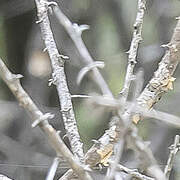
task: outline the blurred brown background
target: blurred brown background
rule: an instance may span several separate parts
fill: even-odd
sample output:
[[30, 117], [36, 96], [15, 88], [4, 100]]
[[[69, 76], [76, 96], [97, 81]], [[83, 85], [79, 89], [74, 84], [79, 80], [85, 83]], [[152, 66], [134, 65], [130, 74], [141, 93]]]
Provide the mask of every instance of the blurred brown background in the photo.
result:
[[[0, 0], [0, 56], [6, 63], [12, 72], [24, 75], [22, 82], [23, 86], [43, 112], [51, 112], [55, 114], [55, 118], [51, 123], [57, 129], [62, 129], [62, 138], [65, 134], [60, 115], [58, 99], [54, 86], [48, 87], [48, 80], [51, 76], [51, 70], [47, 54], [42, 51], [44, 47], [38, 25], [34, 22], [37, 21], [35, 5], [33, 0]], [[129, 49], [137, 7], [137, 0], [56, 0], [62, 10], [72, 22], [90, 25], [90, 30], [85, 31], [82, 36], [87, 47], [94, 60], [103, 60], [106, 64], [105, 68], [101, 71], [116, 98], [123, 84], [127, 61], [127, 55], [125, 52]], [[31, 120], [27, 113], [19, 106], [14, 97], [3, 82], [0, 79], [0, 173], [3, 173], [16, 180], [21, 180], [44, 179], [46, 174], [55, 154], [38, 128], [34, 129], [31, 128]], [[160, 45], [168, 43], [170, 39], [176, 23], [175, 17], [180, 15], [180, 1], [176, 0], [148, 0], [146, 13], [143, 28], [143, 40], [139, 48], [137, 69], [143, 67], [144, 71], [144, 85], [147, 83], [157, 66], [164, 52]], [[77, 75], [79, 71], [85, 65], [80, 62], [81, 57], [72, 41], [63, 28], [58, 22], [53, 13], [50, 18], [53, 31], [60, 52], [70, 57], [65, 66], [69, 87], [72, 94], [87, 94], [95, 92], [100, 94], [100, 91], [89, 77], [86, 75], [79, 87], [76, 83]], [[111, 112], [100, 107], [94, 106], [84, 99], [74, 99], [73, 102], [77, 120], [80, 131], [86, 150], [92, 145], [91, 139], [96, 139], [102, 135], [104, 131], [108, 126], [108, 122], [111, 116]], [[172, 127], [157, 120], [151, 119], [146, 119], [138, 124], [139, 132], [144, 139], [151, 142], [151, 147], [159, 163], [164, 168], [168, 155], [168, 147], [173, 141], [174, 134], [179, 134], [179, 130]], [[174, 90], [165, 95], [155, 108], [175, 115], [180, 116], [180, 77], [179, 69], [177, 69], [175, 74], [176, 80]], [[177, 156], [172, 175], [172, 180], [176, 180], [180, 179], [180, 154]], [[67, 165], [62, 160], [56, 178], [60, 176], [66, 169]], [[64, 137], [65, 142], [68, 144], [67, 138]]]

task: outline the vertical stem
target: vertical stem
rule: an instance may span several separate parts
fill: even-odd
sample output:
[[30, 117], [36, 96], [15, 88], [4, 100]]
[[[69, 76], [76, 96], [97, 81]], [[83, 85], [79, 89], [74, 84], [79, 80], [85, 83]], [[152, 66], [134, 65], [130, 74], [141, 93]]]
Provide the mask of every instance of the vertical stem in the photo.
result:
[[142, 36], [143, 17], [144, 19], [145, 7], [146, 1], [144, 0], [138, 0], [138, 10], [136, 18], [134, 25], [134, 29], [133, 36], [130, 47], [128, 59], [128, 64], [125, 79], [124, 85], [122, 91], [120, 93], [122, 96], [124, 102], [126, 102], [128, 95], [131, 82], [133, 76], [133, 72], [136, 62], [137, 64], [136, 58], [139, 45], [139, 44], [142, 39], [141, 34]]
[[82, 162], [84, 157], [83, 149], [83, 145], [80, 140], [80, 136], [78, 130], [77, 125], [74, 114], [71, 98], [67, 84], [66, 78], [64, 70], [64, 61], [58, 51], [57, 48], [53, 35], [50, 25], [49, 19], [48, 16], [48, 7], [50, 3], [44, 0], [35, 0], [37, 8], [40, 25], [42, 36], [43, 39], [50, 57], [52, 67], [53, 71], [52, 75], [53, 79], [53, 83], [55, 84], [58, 92], [61, 109], [63, 119], [65, 127], [71, 146], [73, 152], [75, 156], [77, 156]]

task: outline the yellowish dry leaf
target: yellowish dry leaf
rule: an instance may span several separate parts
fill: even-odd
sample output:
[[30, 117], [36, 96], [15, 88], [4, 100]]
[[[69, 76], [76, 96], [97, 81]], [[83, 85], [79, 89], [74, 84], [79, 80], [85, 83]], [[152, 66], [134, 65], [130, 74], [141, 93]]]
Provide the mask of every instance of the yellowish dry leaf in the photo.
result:
[[132, 119], [133, 117], [133, 121], [136, 125], [140, 120], [141, 118], [139, 114], [137, 114], [133, 115]]
[[109, 166], [108, 161], [109, 157], [112, 155], [113, 151], [113, 145], [112, 144], [108, 144], [102, 148], [97, 150], [97, 152], [101, 157], [101, 161], [99, 162], [105, 166]]
[[173, 90], [173, 82], [174, 82], [176, 78], [172, 77], [170, 77], [168, 82], [167, 87], [169, 90]]

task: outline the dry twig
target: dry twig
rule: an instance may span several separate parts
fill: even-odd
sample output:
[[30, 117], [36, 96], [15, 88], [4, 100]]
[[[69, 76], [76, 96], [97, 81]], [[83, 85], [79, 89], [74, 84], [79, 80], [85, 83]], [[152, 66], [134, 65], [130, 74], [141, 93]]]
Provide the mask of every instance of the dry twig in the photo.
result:
[[[23, 75], [18, 74], [16, 75], [11, 73], [5, 65], [1, 59], [0, 60], [0, 75], [1, 77], [7, 85], [19, 102], [21, 106], [23, 106], [26, 111], [29, 112], [34, 122], [38, 121], [38, 124], [37, 124], [42, 130], [46, 136], [49, 142], [57, 153], [57, 157], [62, 155], [67, 161], [71, 167], [77, 174], [82, 180], [87, 179], [91, 180], [90, 179], [84, 168], [77, 159], [72, 154], [61, 139], [59, 135], [55, 129], [48, 123], [48, 119], [53, 117], [50, 115], [49, 117], [41, 112], [29, 96], [22, 87], [19, 80], [22, 76]], [[40, 119], [43, 121], [39, 121]]]
[[170, 175], [172, 168], [175, 156], [178, 151], [179, 149], [180, 151], [180, 136], [178, 135], [176, 135], [174, 139], [174, 143], [170, 146], [170, 152], [169, 157], [167, 161], [167, 165], [165, 167], [164, 172], [166, 176], [167, 180], [169, 180]]
[[[94, 166], [103, 161], [104, 156], [111, 154], [113, 150], [114, 144], [116, 143], [120, 136], [119, 135], [119, 127], [117, 124], [117, 120], [119, 124], [119, 119], [120, 118], [116, 117], [111, 121], [110, 128], [110, 129], [106, 131], [104, 135], [97, 141], [97, 144], [94, 144], [91, 149], [87, 152], [86, 157], [86, 163], [90, 165], [90, 166]], [[148, 169], [152, 172], [151, 169], [156, 170], [157, 173], [154, 173], [155, 177], [157, 177], [161, 179], [165, 179], [165, 178], [162, 172], [156, 164], [156, 162], [153, 155], [151, 151], [145, 144], [137, 135], [136, 128], [135, 127], [131, 128], [131, 130], [132, 134], [130, 136], [133, 142], [135, 142], [134, 145], [141, 156], [142, 157], [146, 157], [147, 155], [149, 161], [148, 166], [153, 167]], [[136, 35], [135, 47], [134, 49], [132, 48], [131, 56], [129, 56], [129, 59], [132, 58], [132, 64], [133, 65], [129, 64], [129, 70], [127, 74], [127, 76], [128, 82], [124, 84], [126, 88], [125, 92], [127, 91], [125, 98], [126, 100], [129, 89], [130, 83], [132, 79], [133, 71], [134, 66], [136, 62], [136, 56], [138, 45], [139, 42], [141, 38], [137, 36]], [[76, 33], [72, 30], [71, 26], [72, 24], [62, 12], [59, 12], [62, 14], [58, 16], [58, 17], [60, 21], [65, 27], [71, 37], [76, 36]], [[144, 15], [143, 14], [144, 9], [141, 9], [140, 15]], [[140, 26], [139, 26], [139, 22], [141, 23], [141, 21], [140, 21], [136, 24], [140, 27], [140, 34], [141, 32], [141, 25]], [[141, 8], [144, 8], [144, 4], [141, 4]], [[77, 39], [78, 42], [78, 39], [74, 38], [75, 43]], [[55, 6], [56, 10], [60, 10], [56, 7]], [[138, 30], [134, 32], [138, 33]], [[86, 60], [86, 56], [84, 56], [85, 58]], [[140, 2], [143, 3], [143, 1]], [[136, 26], [135, 27], [136, 30]]]
[[[125, 106], [129, 92], [131, 82], [134, 75], [133, 76], [133, 72], [136, 62], [137, 64], [136, 60], [137, 52], [140, 40], [142, 40], [142, 32], [143, 20], [145, 11], [145, 7], [146, 1], [144, 0], [138, 0], [138, 6], [136, 19], [134, 25], [134, 29], [133, 36], [130, 47], [128, 60], [128, 64], [126, 72], [125, 80], [123, 88], [120, 94], [121, 101], [124, 106], [122, 107], [127, 107]], [[136, 105], [129, 105], [127, 109], [123, 108], [123, 109], [119, 111], [120, 117], [122, 118], [123, 122], [121, 125], [121, 134], [119, 137], [119, 142], [117, 145], [117, 151], [115, 155], [115, 159], [113, 164], [111, 164], [110, 174], [109, 174], [107, 179], [109, 180], [113, 179], [116, 169], [116, 167], [118, 164], [120, 160], [123, 149], [123, 144], [122, 140], [124, 141], [126, 135], [131, 125], [132, 121], [131, 122], [132, 111], [135, 106]]]
[[52, 68], [53, 69], [52, 78], [51, 82], [56, 85], [57, 91], [58, 92], [61, 109], [61, 111], [67, 135], [69, 139], [72, 150], [75, 156], [77, 156], [83, 163], [84, 157], [83, 148], [83, 144], [81, 143], [80, 136], [78, 130], [76, 121], [71, 100], [71, 96], [68, 88], [65, 74], [64, 69], [64, 59], [62, 59], [62, 55], [59, 54], [51, 29], [49, 20], [48, 15], [48, 9], [50, 5], [55, 5], [57, 4], [53, 2], [49, 2], [45, 0], [35, 0], [37, 8], [38, 16], [41, 30], [42, 36], [43, 39], [49, 55], [50, 57]]
[[139, 106], [149, 109], [153, 107], [153, 105], [159, 101], [164, 93], [165, 93], [169, 90], [173, 90], [173, 84], [175, 80], [174, 76], [173, 78], [172, 76], [179, 62], [180, 56], [180, 19], [179, 19], [175, 28], [174, 31], [172, 38], [169, 44], [165, 45], [168, 49], [165, 54], [160, 63], [157, 70], [154, 74], [154, 75], [145, 88], [137, 100]]
[[131, 81], [133, 77], [133, 73], [135, 65], [137, 62], [136, 58], [139, 45], [139, 44], [142, 39], [142, 31], [143, 21], [145, 10], [146, 1], [144, 0], [138, 0], [138, 6], [136, 19], [134, 24], [134, 28], [133, 37], [131, 42], [130, 49], [128, 52], [129, 53], [128, 60], [128, 64], [125, 79], [124, 85], [122, 91], [120, 92], [121, 96], [122, 99], [123, 97], [124, 102], [126, 102], [128, 95], [131, 82]]
[[[59, 7], [55, 6], [53, 7], [54, 11], [54, 12], [58, 20], [64, 27], [69, 35], [73, 41], [77, 48], [77, 49], [82, 57], [83, 63], [85, 63], [87, 67], [90, 64], [94, 64], [94, 61], [84, 43], [81, 36], [82, 32], [87, 29], [87, 25], [83, 25], [73, 24], [63, 13], [60, 9]], [[98, 67], [95, 67], [92, 69], [93, 79], [101, 90], [103, 94], [104, 95], [108, 96], [113, 97], [113, 96], [109, 88], [104, 79], [97, 68]]]

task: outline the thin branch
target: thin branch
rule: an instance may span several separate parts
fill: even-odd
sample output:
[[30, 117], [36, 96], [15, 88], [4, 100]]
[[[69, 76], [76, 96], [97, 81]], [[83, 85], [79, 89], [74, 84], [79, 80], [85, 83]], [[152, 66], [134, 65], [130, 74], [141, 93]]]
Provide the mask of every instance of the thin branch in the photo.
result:
[[[21, 106], [23, 106], [25, 110], [30, 113], [31, 116], [33, 120], [33, 122], [39, 121], [38, 125], [44, 133], [46, 136], [49, 142], [52, 146], [56, 152], [58, 156], [63, 156], [69, 164], [70, 166], [82, 180], [86, 179], [90, 180], [91, 179], [87, 173], [85, 172], [84, 168], [77, 160], [66, 146], [55, 129], [48, 123], [48, 122], [49, 117], [47, 115], [45, 120], [44, 118], [45, 114], [42, 113], [29, 96], [22, 87], [19, 80], [19, 79], [23, 76], [18, 74], [16, 75], [11, 73], [1, 59], [0, 60], [0, 75], [1, 77], [7, 85], [19, 102]], [[39, 119], [43, 119], [40, 122]]]
[[[103, 136], [97, 141], [97, 143], [92, 146], [89, 150], [86, 155], [86, 163], [90, 165], [90, 166], [94, 166], [101, 162], [104, 159], [102, 158], [106, 155], [112, 154], [112, 153], [114, 146], [118, 140], [119, 138], [120, 128], [118, 124], [119, 124], [119, 118], [115, 116], [113, 120], [111, 120], [109, 131], [108, 129]], [[149, 162], [145, 165], [148, 165], [144, 167], [149, 169], [147, 170], [154, 176], [158, 179], [162, 179], [164, 180], [165, 178], [163, 173], [157, 165], [156, 161], [151, 151], [142, 140], [138, 137], [136, 128], [134, 127], [133, 127], [129, 136], [132, 142], [136, 142], [131, 144], [133, 144], [132, 150], [135, 146], [136, 151], [138, 152], [140, 156], [143, 161], [147, 159]], [[66, 26], [71, 26], [71, 21], [70, 23], [68, 19], [62, 19], [62, 24], [67, 22]], [[128, 74], [132, 74], [130, 73], [132, 72], [134, 67], [132, 65], [129, 69]], [[129, 76], [128, 81], [131, 81], [132, 77]], [[102, 152], [106, 152], [104, 156], [103, 156], [102, 157]], [[136, 60], [132, 62], [135, 64]], [[136, 58], [136, 53], [135, 56], [132, 56]], [[58, 18], [61, 19], [61, 18], [62, 17]], [[71, 34], [71, 32], [68, 33]], [[126, 83], [129, 84], [129, 83], [130, 82]], [[129, 87], [129, 85], [126, 86]], [[124, 96], [126, 97], [125, 99], [128, 97]], [[139, 38], [138, 41], [140, 40]], [[171, 81], [173, 80], [172, 78]]]
[[[82, 28], [83, 25], [78, 26], [77, 24], [73, 24], [63, 13], [60, 9], [59, 7], [55, 6], [53, 7], [55, 15], [60, 23], [61, 24], [62, 24], [73, 41], [77, 48], [77, 49], [82, 57], [83, 63], [85, 63], [87, 67], [90, 64], [94, 63], [94, 61], [89, 52], [82, 39], [81, 35], [83, 30], [88, 29], [86, 28]], [[103, 94], [108, 96], [113, 97], [113, 96], [107, 84], [97, 68], [98, 67], [95, 67], [92, 69], [93, 79], [101, 90]]]
[[[137, 115], [137, 119], [139, 119], [139, 115], [137, 114], [141, 114], [143, 117], [147, 117], [156, 119], [169, 124], [170, 125], [177, 128], [180, 128], [180, 117], [173, 115], [172, 114], [160, 111], [154, 109], [148, 110], [142, 107], [137, 106], [137, 104], [132, 102], [126, 102], [126, 105], [128, 108], [133, 105], [134, 105], [134, 109], [133, 107], [132, 112], [133, 113]], [[120, 110], [125, 106], [121, 101], [107, 97], [99, 96], [90, 96], [89, 98], [92, 103], [96, 103], [95, 104], [106, 108]], [[136, 116], [134, 114], [133, 119], [135, 121]]]
[[[146, 1], [144, 0], [138, 0], [138, 6], [136, 19], [134, 24], [134, 28], [133, 37], [131, 43], [129, 52], [128, 63], [125, 79], [124, 85], [122, 90], [120, 93], [121, 97], [120, 95], [121, 100], [123, 103], [124, 104], [126, 103], [129, 92], [131, 82], [132, 82], [133, 77], [133, 73], [136, 62], [137, 63], [136, 59], [139, 43], [142, 39], [141, 35], [142, 33], [143, 20], [145, 11], [145, 7]], [[120, 138], [119, 142], [117, 145], [117, 149], [118, 149], [115, 155], [115, 160], [113, 164], [111, 164], [111, 168], [109, 176], [106, 178], [109, 180], [113, 179], [116, 170], [116, 166], [118, 165], [123, 150], [123, 146], [122, 139], [124, 142], [125, 136], [130, 127], [132, 122], [131, 119], [132, 113], [132, 109], [136, 106], [134, 105], [130, 105], [126, 111], [125, 109], [124, 107], [123, 110], [123, 111], [119, 111], [121, 117], [123, 121], [121, 133], [122, 135], [118, 138]], [[124, 110], [125, 110], [125, 112], [123, 112]]]
[[83, 68], [82, 68], [77, 77], [77, 84], [79, 85], [84, 77], [88, 72], [96, 67], [97, 68], [104, 68], [105, 65], [104, 62], [100, 61], [96, 61], [88, 65]]
[[57, 156], [56, 158], [54, 158], [53, 162], [50, 168], [46, 177], [46, 180], [53, 180], [55, 176], [57, 170], [60, 160]]
[[[111, 168], [110, 173], [107, 178], [107, 180], [112, 180], [114, 179], [115, 171], [116, 173], [116, 168], [120, 160], [121, 160], [121, 156], [123, 151], [124, 146], [124, 142], [128, 133], [131, 128], [132, 124], [131, 118], [132, 114], [132, 110], [135, 108], [135, 104], [131, 104], [124, 113], [119, 112], [119, 116], [122, 120], [122, 122], [119, 122], [120, 131], [119, 132], [118, 142], [119, 143], [115, 144], [114, 150], [115, 148], [118, 150], [114, 151], [114, 162], [115, 163], [111, 164], [110, 170]], [[117, 123], [118, 125], [118, 122]]]
[[128, 64], [125, 79], [124, 85], [122, 91], [120, 93], [122, 99], [126, 102], [128, 95], [131, 82], [131, 81], [133, 77], [133, 73], [135, 65], [137, 62], [136, 58], [139, 45], [139, 44], [142, 39], [142, 32], [143, 20], [145, 11], [145, 7], [146, 1], [144, 0], [138, 0], [138, 10], [136, 18], [134, 25], [134, 29], [133, 36], [130, 47], [130, 50], [127, 52], [129, 53], [128, 60]]
[[68, 88], [65, 74], [64, 69], [64, 59], [62, 59], [62, 55], [59, 54], [51, 29], [49, 20], [48, 15], [48, 9], [50, 5], [56, 5], [56, 3], [54, 2], [48, 2], [45, 0], [35, 0], [37, 8], [38, 16], [41, 30], [42, 36], [43, 39], [49, 55], [50, 57], [52, 68], [53, 69], [52, 78], [51, 82], [56, 85], [57, 90], [59, 98], [61, 109], [61, 111], [65, 127], [70, 143], [72, 150], [75, 156], [79, 158], [82, 163], [84, 159], [83, 146], [81, 142], [80, 137], [78, 130], [73, 108], [71, 100], [71, 96]]
[[137, 106], [137, 111], [134, 111], [134, 113], [140, 112], [138, 113], [142, 115], [142, 116], [152, 118], [157, 119], [172, 126], [172, 127], [179, 128], [180, 128], [180, 117], [164, 112], [153, 109], [149, 110], [145, 109], [142, 109], [142, 108], [138, 110], [138, 108]]
[[173, 83], [175, 79], [172, 76], [179, 62], [180, 56], [180, 19], [179, 19], [175, 28], [174, 31], [172, 38], [169, 44], [167, 45], [166, 45], [168, 49], [165, 54], [161, 61], [157, 70], [154, 74], [154, 75], [145, 88], [137, 100], [139, 106], [149, 109], [153, 107], [153, 105], [159, 101], [164, 93], [168, 92], [168, 90], [172, 90], [173, 88]]
[[138, 136], [137, 132], [137, 128], [135, 126], [131, 126], [131, 128], [129, 132], [129, 135], [127, 135], [127, 141], [128, 147], [137, 152], [141, 160], [142, 160], [144, 169], [146, 169], [149, 174], [156, 179], [161, 180], [166, 180], [164, 173], [162, 171], [157, 164], [157, 162], [151, 150], [145, 142]]
[[[154, 180], [156, 179], [147, 176], [140, 173], [139, 173], [137, 169], [130, 169], [120, 164], [117, 165], [117, 170], [120, 171], [122, 171], [132, 176], [133, 177], [137, 178], [141, 180]], [[111, 163], [113, 163], [112, 161]]]
[[167, 180], [169, 180], [170, 175], [173, 165], [173, 164], [175, 157], [176, 153], [180, 150], [180, 136], [178, 135], [176, 135], [174, 139], [174, 141], [173, 145], [170, 146], [170, 152], [169, 157], [167, 161], [167, 165], [165, 167], [164, 172], [166, 176]]

